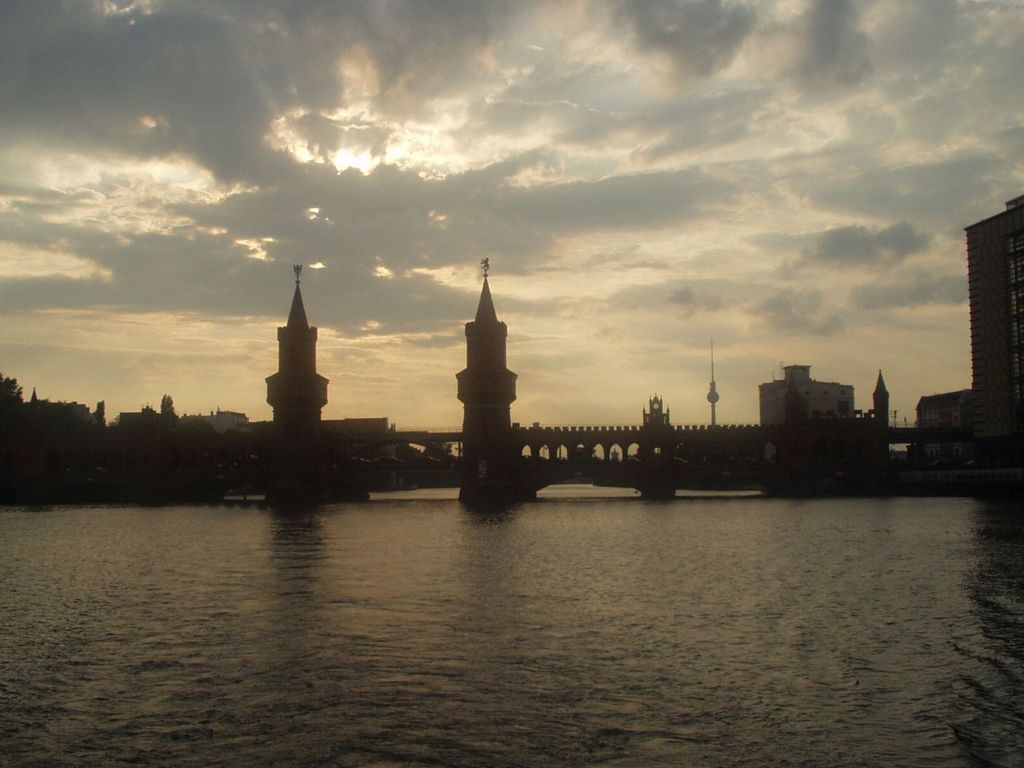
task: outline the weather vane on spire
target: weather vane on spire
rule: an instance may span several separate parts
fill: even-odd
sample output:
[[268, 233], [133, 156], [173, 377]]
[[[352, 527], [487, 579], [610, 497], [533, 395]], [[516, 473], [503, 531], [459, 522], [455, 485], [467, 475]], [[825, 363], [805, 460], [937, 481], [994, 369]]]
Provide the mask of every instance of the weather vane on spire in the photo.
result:
[[489, 258], [485, 258], [481, 259], [480, 262], [482, 269], [483, 273], [483, 277], [486, 279], [488, 277], [490, 265], [489, 264]]
[[302, 265], [300, 264], [298, 265], [293, 265], [293, 269], [295, 274], [295, 281], [298, 286], [300, 280], [300, 276], [302, 269]]

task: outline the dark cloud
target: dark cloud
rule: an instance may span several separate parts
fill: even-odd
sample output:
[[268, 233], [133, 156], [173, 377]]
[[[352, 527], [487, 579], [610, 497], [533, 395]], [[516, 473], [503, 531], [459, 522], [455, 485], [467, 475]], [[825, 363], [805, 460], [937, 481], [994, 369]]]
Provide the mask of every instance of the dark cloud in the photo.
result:
[[723, 305], [722, 297], [715, 293], [695, 291], [692, 287], [686, 286], [675, 291], [669, 296], [668, 301], [682, 310], [685, 315], [689, 316], [699, 311], [716, 311], [722, 309]]
[[[553, 244], [568, 234], [596, 231], [638, 231], [700, 217], [707, 207], [734, 193], [729, 186], [694, 171], [633, 175], [587, 182], [514, 187], [507, 181], [530, 157], [436, 180], [425, 180], [415, 173], [384, 165], [366, 177], [355, 171], [338, 174], [322, 165], [290, 166], [275, 185], [238, 191], [218, 201], [171, 202], [157, 198], [136, 198], [135, 204], [179, 223], [149, 231], [107, 231], [88, 221], [55, 221], [78, 197], [80, 204], [113, 205], [117, 187], [61, 195], [18, 188], [23, 196], [0, 215], [7, 242], [78, 255], [112, 275], [108, 280], [74, 280], [52, 277], [0, 281], [0, 299], [10, 308], [99, 306], [137, 310], [159, 309], [257, 315], [268, 312], [267, 298], [278, 294], [289, 264], [322, 262], [328, 268], [308, 275], [308, 296], [321, 299], [320, 322], [355, 333], [368, 318], [380, 323], [380, 331], [436, 330], [466, 316], [468, 301], [463, 292], [440, 285], [418, 270], [473, 264], [481, 255], [494, 254], [506, 274], [541, 268]], [[257, 243], [273, 261], [251, 258]]]
[[929, 235], [915, 231], [909, 223], [902, 222], [882, 229], [872, 229], [859, 225], [855, 225], [828, 230], [816, 236], [812, 244], [803, 250], [803, 260], [807, 263], [857, 265], [868, 265], [898, 261], [909, 255], [924, 250], [932, 242]]
[[[5, 140], [42, 141], [69, 148], [100, 149], [150, 157], [187, 154], [224, 179], [265, 180], [277, 161], [264, 140], [273, 118], [290, 110], [327, 111], [341, 107], [349, 90], [369, 87], [378, 109], [405, 113], [426, 100], [464, 88], [480, 71], [468, 63], [482, 56], [491, 39], [490, 16], [507, 16], [502, 4], [400, 2], [367, 7], [360, 3], [241, 3], [213, 0], [156, 5], [154, 12], [107, 12], [100, 2], [13, 2], [5, 6], [0, 59], [5, 76], [0, 83], [0, 99], [5, 105], [0, 121]], [[343, 82], [339, 61], [357, 60], [355, 69], [364, 69], [368, 83]], [[326, 126], [305, 125], [315, 145]]]
[[754, 12], [746, 6], [734, 3], [724, 3], [720, 0], [650, 0], [643, 2], [622, 1], [615, 4], [618, 18], [635, 36], [635, 44], [640, 51], [664, 56], [671, 64], [674, 76], [681, 81], [707, 76], [725, 67], [732, 61], [741, 45], [754, 28], [756, 18]]
[[870, 310], [910, 308], [928, 305], [958, 305], [967, 301], [967, 285], [966, 274], [949, 273], [941, 274], [920, 272], [910, 275], [897, 275], [868, 284], [861, 285], [854, 288], [851, 295], [852, 303], [860, 309]]
[[785, 288], [753, 305], [751, 314], [763, 322], [769, 329], [786, 334], [813, 335], [827, 336], [845, 329], [845, 323], [841, 317], [822, 310], [823, 297], [819, 290], [811, 288], [801, 289]]
[[851, 86], [860, 83], [871, 71], [871, 65], [866, 54], [868, 39], [860, 27], [855, 5], [851, 0], [812, 0], [801, 22], [801, 50], [795, 72], [798, 80], [806, 86], [814, 88], [837, 86]]
[[[173, 209], [207, 229], [226, 229], [232, 238], [274, 238], [267, 251], [275, 258], [290, 263], [292, 259], [319, 260], [355, 276], [371, 272], [378, 257], [399, 274], [408, 269], [472, 263], [485, 254], [500, 257], [506, 270], [513, 273], [538, 265], [559, 238], [580, 232], [645, 230], [697, 219], [736, 194], [732, 186], [695, 170], [618, 176], [592, 181], [514, 186], [508, 180], [534, 159], [525, 157], [436, 180], [424, 180], [414, 172], [383, 165], [366, 177], [354, 171], [338, 174], [327, 168], [307, 166], [290, 173], [276, 186], [239, 192], [216, 205], [186, 204]], [[319, 211], [313, 219], [308, 212], [314, 207]]]
[[671, 171], [612, 176], [595, 181], [579, 181], [530, 187], [496, 189], [493, 194], [494, 201], [500, 204], [500, 210], [509, 211], [531, 224], [564, 233], [586, 230], [631, 230], [643, 228], [658, 228], [695, 218], [702, 212], [733, 199], [738, 191], [733, 185], [692, 168]]
[[880, 67], [901, 75], [905, 73], [915, 78], [933, 79], [941, 77], [951, 58], [959, 56], [977, 27], [972, 13], [956, 0], [901, 0], [895, 3], [879, 3], [873, 10], [879, 16], [870, 46], [873, 56], [878, 58]]
[[763, 292], [764, 286], [740, 279], [728, 277], [693, 277], [686, 279], [668, 279], [652, 284], [627, 284], [607, 299], [609, 307], [623, 307], [633, 311], [641, 311], [669, 317], [681, 315], [689, 318], [701, 314], [724, 312], [736, 307], [748, 306], [753, 295]]
[[765, 112], [773, 109], [769, 102], [773, 94], [765, 89], [738, 89], [682, 99], [670, 107], [639, 122], [651, 137], [637, 148], [635, 155], [647, 161], [657, 161], [684, 153], [699, 151], [734, 143], [749, 136], [759, 121], [764, 119]]
[[[1004, 158], [995, 153], [975, 152], [956, 154], [931, 163], [910, 163], [893, 166], [884, 165], [862, 148], [850, 148], [850, 152], [840, 152], [813, 157], [803, 173], [795, 173], [784, 182], [813, 205], [840, 212], [861, 214], [884, 220], [897, 215], [937, 229], [957, 230], [970, 222], [961, 220], [961, 210], [972, 201], [1000, 199], [1012, 174]], [[792, 169], [782, 164], [776, 171], [787, 176]]]
[[383, 157], [391, 131], [385, 127], [362, 119], [343, 120], [333, 119], [314, 112], [307, 112], [286, 123], [304, 141], [306, 150], [323, 163], [330, 163], [338, 149], [349, 149], [357, 153], [366, 150], [376, 159]]
[[[44, 139], [56, 146], [98, 148], [144, 156], [190, 155], [225, 179], [246, 176], [250, 159], [264, 151], [263, 135], [278, 105], [261, 87], [259, 63], [247, 60], [245, 42], [235, 29], [213, 18], [177, 12], [132, 16], [94, 13], [80, 14], [74, 26], [56, 25], [29, 47], [8, 56], [10, 64], [19, 75], [0, 87], [0, 96], [7, 105], [0, 122], [8, 138], [36, 141]], [[78, 9], [89, 4], [71, 3]]]

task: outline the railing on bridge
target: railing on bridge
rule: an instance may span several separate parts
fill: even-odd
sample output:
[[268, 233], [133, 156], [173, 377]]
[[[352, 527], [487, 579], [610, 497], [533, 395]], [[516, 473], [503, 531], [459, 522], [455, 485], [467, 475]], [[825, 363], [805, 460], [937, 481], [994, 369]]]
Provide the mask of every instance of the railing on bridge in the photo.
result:
[[[632, 432], [641, 432], [650, 428], [638, 424], [625, 425], [547, 425], [536, 422], [527, 426], [516, 423], [512, 424], [513, 429], [528, 431], [535, 430], [540, 431], [544, 430], [548, 431], [569, 433], [574, 432], [607, 432], [611, 431]], [[667, 425], [668, 429], [679, 432], [696, 431], [732, 431], [759, 428], [758, 424], [731, 423], [718, 425], [702, 424]]]
[[396, 423], [391, 425], [390, 432], [407, 433], [424, 433], [431, 434], [435, 433], [442, 434], [461, 433], [462, 429], [462, 425], [456, 426], [400, 426]]

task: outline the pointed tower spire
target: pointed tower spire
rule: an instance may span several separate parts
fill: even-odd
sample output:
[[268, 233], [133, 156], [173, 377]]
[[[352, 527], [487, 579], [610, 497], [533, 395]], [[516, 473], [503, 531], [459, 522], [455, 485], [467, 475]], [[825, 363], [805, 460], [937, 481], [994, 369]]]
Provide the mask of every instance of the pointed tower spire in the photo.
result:
[[876, 385], [873, 395], [873, 404], [876, 418], [883, 419], [886, 424], [888, 423], [889, 401], [889, 395], [884, 380], [881, 369], [879, 369]]
[[293, 269], [295, 273], [295, 289], [286, 327], [308, 329], [309, 326], [305, 311], [300, 289], [300, 276], [303, 265], [294, 265]]
[[491, 295], [487, 278], [485, 275], [478, 307], [475, 318], [475, 322], [483, 324], [498, 324], [496, 312]]
[[274, 408], [274, 422], [289, 431], [305, 430], [320, 422], [321, 410], [327, 402], [327, 379], [316, 372], [317, 329], [308, 325], [299, 285], [301, 265], [295, 265], [295, 290], [287, 324], [278, 328], [279, 358], [278, 371], [267, 378], [267, 402]]
[[489, 266], [489, 258], [480, 259], [483, 273], [483, 284], [480, 298], [475, 318], [475, 322], [489, 324], [497, 324], [498, 321], [488, 282]]
[[882, 394], [889, 395], [884, 381], [883, 374], [881, 369], [879, 369], [874, 392], [876, 394]]

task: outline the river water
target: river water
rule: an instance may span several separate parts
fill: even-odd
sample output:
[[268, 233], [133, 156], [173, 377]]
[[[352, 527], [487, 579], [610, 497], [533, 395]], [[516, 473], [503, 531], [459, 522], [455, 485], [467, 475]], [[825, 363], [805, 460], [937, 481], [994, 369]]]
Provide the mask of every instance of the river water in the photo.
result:
[[1024, 765], [1024, 516], [1014, 509], [967, 499], [828, 499], [698, 498], [655, 503], [574, 488], [498, 516], [474, 514], [434, 492], [286, 512], [238, 507], [0, 509], [0, 764], [22, 766], [210, 765], [408, 766], [683, 766]]

